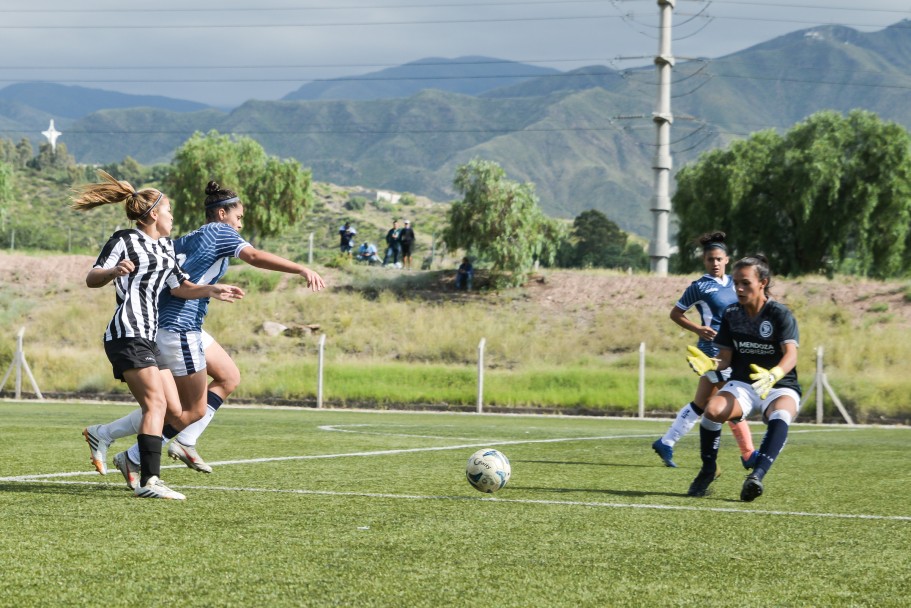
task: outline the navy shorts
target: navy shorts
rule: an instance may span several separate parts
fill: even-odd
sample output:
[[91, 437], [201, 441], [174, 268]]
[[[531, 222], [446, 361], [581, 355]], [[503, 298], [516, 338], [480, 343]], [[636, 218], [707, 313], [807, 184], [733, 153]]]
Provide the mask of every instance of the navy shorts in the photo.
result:
[[148, 367], [159, 367], [159, 361], [162, 355], [156, 343], [144, 338], [130, 337], [105, 341], [104, 345], [107, 356], [112, 365], [114, 378], [124, 382], [124, 372], [131, 369], [140, 369]]

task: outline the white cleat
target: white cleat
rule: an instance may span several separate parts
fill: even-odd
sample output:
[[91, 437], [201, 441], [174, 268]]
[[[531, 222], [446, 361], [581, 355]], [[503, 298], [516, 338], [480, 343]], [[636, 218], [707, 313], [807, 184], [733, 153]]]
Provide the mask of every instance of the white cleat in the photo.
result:
[[108, 448], [110, 444], [103, 442], [98, 435], [97, 430], [102, 425], [93, 425], [84, 429], [82, 433], [90, 448], [90, 460], [99, 474], [103, 475], [107, 474], [106, 457]]
[[177, 500], [186, 500], [185, 495], [170, 489], [156, 476], [152, 476], [147, 480], [146, 485], [142, 486], [137, 485], [134, 491], [135, 497], [146, 498], [157, 498]]
[[170, 458], [181, 461], [189, 468], [205, 473], [212, 473], [212, 467], [205, 462], [198, 453], [194, 446], [188, 446], [175, 439], [168, 445], [168, 454]]
[[129, 488], [135, 491], [139, 484], [140, 478], [140, 467], [130, 461], [125, 451], [117, 454], [113, 457], [113, 462], [123, 476]]

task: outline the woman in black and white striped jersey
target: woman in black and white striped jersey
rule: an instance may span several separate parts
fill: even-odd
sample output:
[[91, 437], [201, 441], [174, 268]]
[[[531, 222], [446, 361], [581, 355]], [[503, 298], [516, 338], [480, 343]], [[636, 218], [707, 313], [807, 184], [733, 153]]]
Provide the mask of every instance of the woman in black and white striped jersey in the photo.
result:
[[[140, 446], [140, 482], [135, 491], [137, 497], [184, 499], [184, 495], [167, 487], [160, 479], [162, 433], [168, 401], [177, 399], [177, 391], [169, 371], [159, 370], [158, 359], [160, 355], [155, 342], [158, 324], [158, 295], [166, 287], [174, 295], [187, 299], [211, 297], [228, 302], [244, 297], [242, 289], [229, 285], [195, 285], [178, 266], [171, 241], [167, 238], [173, 226], [170, 199], [159, 190], [148, 188], [137, 191], [127, 182], [117, 180], [101, 170], [98, 175], [105, 181], [79, 187], [72, 206], [78, 210], [87, 210], [107, 204], [124, 204], [127, 218], [136, 224], [135, 228], [117, 231], [111, 236], [86, 278], [87, 287], [98, 288], [114, 281], [116, 290], [117, 309], [106, 330], [104, 340], [106, 354], [113, 367], [114, 377], [126, 383], [142, 409], [142, 421], [137, 438]], [[100, 473], [107, 472], [104, 458], [98, 459], [87, 435], [93, 455], [93, 464]]]

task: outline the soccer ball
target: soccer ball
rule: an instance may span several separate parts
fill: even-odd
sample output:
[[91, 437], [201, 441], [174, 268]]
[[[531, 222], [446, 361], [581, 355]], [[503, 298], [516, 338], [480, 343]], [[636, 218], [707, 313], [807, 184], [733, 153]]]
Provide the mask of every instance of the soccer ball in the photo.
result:
[[504, 454], [494, 449], [487, 448], [479, 450], [472, 455], [468, 460], [466, 468], [466, 478], [473, 487], [479, 491], [487, 493], [493, 493], [503, 488], [510, 479], [511, 471], [510, 462]]

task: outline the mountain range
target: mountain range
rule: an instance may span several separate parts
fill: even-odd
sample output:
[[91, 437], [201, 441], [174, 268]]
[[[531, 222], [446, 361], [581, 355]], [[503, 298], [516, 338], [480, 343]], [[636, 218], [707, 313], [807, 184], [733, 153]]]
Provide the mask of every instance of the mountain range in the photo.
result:
[[[192, 133], [214, 130], [253, 137], [271, 154], [298, 159], [320, 181], [412, 192], [440, 200], [454, 198], [451, 182], [457, 166], [477, 156], [499, 162], [512, 180], [534, 182], [545, 212], [568, 219], [587, 209], [600, 209], [627, 231], [650, 236], [655, 129], [651, 116], [656, 100], [655, 67], [620, 71], [598, 65], [565, 72], [483, 57], [453, 59], [427, 59], [361, 76], [310, 83], [278, 101], [249, 101], [229, 111], [162, 97], [136, 96], [46, 83], [13, 85], [0, 90], [0, 136], [37, 139], [51, 117], [63, 134], [61, 140], [80, 163], [107, 163], [130, 156], [143, 163], [169, 162], [174, 152]], [[911, 110], [904, 102], [911, 84], [911, 22], [903, 21], [878, 32], [864, 33], [842, 26], [825, 26], [795, 32], [721, 58], [680, 61], [674, 69], [672, 146], [676, 168], [697, 157], [699, 153], [762, 129], [785, 129], [823, 108], [844, 112], [859, 108], [874, 111], [883, 118], [911, 127]]]

